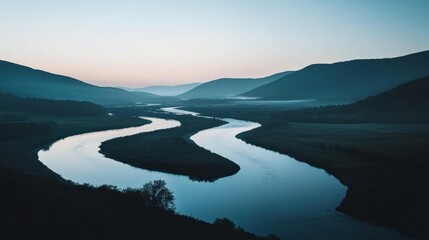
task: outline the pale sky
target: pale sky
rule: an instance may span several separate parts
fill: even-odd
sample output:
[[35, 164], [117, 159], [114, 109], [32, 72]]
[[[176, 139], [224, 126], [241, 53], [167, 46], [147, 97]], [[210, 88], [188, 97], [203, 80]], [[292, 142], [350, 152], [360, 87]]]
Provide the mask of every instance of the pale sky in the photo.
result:
[[22, 1], [18, 0], [0, 1], [0, 59], [76, 78], [97, 85], [138, 87], [150, 85], [172, 85], [184, 83], [207, 81], [223, 77], [260, 77], [283, 71], [299, 69], [313, 63], [325, 63], [361, 58], [393, 57], [429, 49], [429, 1], [425, 0], [295, 0], [179, 0], [175, 1], [153, 0], [147, 1], [75, 0], [71, 1], [47, 0]]

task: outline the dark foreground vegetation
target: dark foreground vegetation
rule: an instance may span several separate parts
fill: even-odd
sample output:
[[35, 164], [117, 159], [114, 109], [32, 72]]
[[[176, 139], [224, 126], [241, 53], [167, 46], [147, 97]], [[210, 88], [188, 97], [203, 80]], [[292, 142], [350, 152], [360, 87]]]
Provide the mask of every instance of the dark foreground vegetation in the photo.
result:
[[[189, 217], [177, 215], [174, 211], [174, 195], [160, 182], [155, 181], [144, 186], [140, 189], [129, 189], [122, 192], [110, 186], [95, 187], [84, 185], [76, 185], [62, 179], [37, 160], [37, 151], [55, 141], [64, 137], [80, 133], [141, 125], [148, 122], [137, 118], [99, 115], [96, 106], [94, 114], [80, 112], [79, 107], [74, 108], [74, 116], [56, 116], [55, 111], [46, 113], [36, 106], [30, 111], [25, 111], [5, 102], [1, 102], [0, 115], [0, 185], [0, 221], [2, 238], [20, 239], [25, 237], [49, 239], [128, 239], [132, 238], [151, 239], [261, 239], [238, 228], [233, 229], [223, 226], [209, 224]], [[43, 101], [43, 105], [65, 103], [62, 101]], [[74, 102], [65, 102], [67, 107], [74, 107]], [[83, 103], [76, 103], [77, 107]]]
[[152, 204], [145, 189], [147, 185], [141, 189], [132, 189], [120, 191], [110, 186], [94, 187], [61, 182], [53, 179], [49, 179], [27, 175], [4, 167], [0, 167], [0, 189], [2, 196], [0, 200], [1, 211], [0, 218], [2, 231], [0, 235], [6, 238], [17, 239], [26, 237], [46, 239], [128, 239], [132, 238], [151, 239], [263, 239], [238, 229], [232, 229], [227, 226], [209, 224], [189, 217], [177, 215], [172, 211]]
[[109, 157], [136, 167], [153, 170], [190, 176], [190, 179], [202, 181], [213, 181], [219, 178], [232, 175], [239, 171], [239, 166], [233, 162], [196, 145], [189, 137], [198, 131], [222, 125], [224, 122], [214, 119], [198, 118], [191, 116], [178, 116], [170, 114], [159, 114], [154, 116], [172, 118], [182, 122], [180, 127], [164, 130], [109, 140], [103, 143], [100, 148], [100, 152]]

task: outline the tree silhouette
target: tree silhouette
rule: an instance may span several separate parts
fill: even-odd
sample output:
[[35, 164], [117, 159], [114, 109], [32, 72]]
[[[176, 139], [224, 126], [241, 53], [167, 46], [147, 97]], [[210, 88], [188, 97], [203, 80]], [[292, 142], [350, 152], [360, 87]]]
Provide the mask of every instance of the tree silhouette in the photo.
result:
[[216, 218], [212, 224], [218, 227], [230, 230], [237, 230], [237, 226], [230, 220], [227, 218]]
[[280, 240], [280, 239], [277, 235], [273, 234], [269, 234], [266, 239], [269, 240]]
[[140, 193], [143, 197], [147, 206], [164, 209], [171, 211], [175, 211], [174, 197], [173, 192], [169, 190], [166, 186], [166, 182], [163, 180], [154, 180], [156, 181], [151, 181], [143, 185], [143, 188], [140, 189]]

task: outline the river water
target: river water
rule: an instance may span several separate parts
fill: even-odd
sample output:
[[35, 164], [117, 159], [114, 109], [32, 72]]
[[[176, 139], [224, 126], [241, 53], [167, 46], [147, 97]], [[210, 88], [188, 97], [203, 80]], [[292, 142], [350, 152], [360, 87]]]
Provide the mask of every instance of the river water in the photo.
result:
[[[38, 154], [41, 162], [64, 178], [79, 183], [87, 183], [95, 185], [110, 184], [120, 188], [139, 187], [151, 180], [163, 179], [174, 193], [177, 212], [211, 222], [218, 217], [227, 217], [242, 228], [260, 235], [275, 234], [284, 239], [405, 239], [402, 236], [390, 230], [357, 221], [335, 211], [348, 189], [335, 178], [324, 171], [298, 161], [288, 156], [249, 144], [236, 138], [237, 134], [259, 127], [258, 123], [233, 119], [222, 119], [228, 123], [221, 126], [201, 131], [190, 137], [196, 144], [238, 164], [241, 169], [237, 174], [211, 182], [203, 182], [191, 181], [188, 177], [135, 168], [105, 157], [98, 152], [101, 142], [114, 138], [181, 126], [178, 121], [155, 118], [144, 118], [153, 122], [144, 126], [115, 130], [102, 131], [72, 136], [55, 142], [48, 150], [41, 150]], [[197, 117], [197, 113], [190, 112], [175, 108], [165, 108], [162, 110], [178, 114], [190, 114]]]

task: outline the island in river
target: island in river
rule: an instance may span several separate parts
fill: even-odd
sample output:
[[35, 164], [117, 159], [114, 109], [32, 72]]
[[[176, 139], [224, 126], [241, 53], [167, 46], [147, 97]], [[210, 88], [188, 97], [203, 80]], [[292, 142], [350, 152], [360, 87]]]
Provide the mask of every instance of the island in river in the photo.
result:
[[121, 138], [117, 138], [103, 142], [99, 149], [101, 153], [108, 157], [133, 166], [145, 169], [177, 174], [189, 176], [190, 179], [201, 181], [213, 181], [220, 178], [232, 175], [238, 172], [240, 168], [237, 164], [225, 158], [211, 152], [196, 145], [189, 137], [196, 132], [225, 124], [223, 121], [210, 118], [198, 118], [187, 115], [180, 115], [169, 114], [168, 118], [180, 121], [181, 125], [179, 128], [169, 129], [148, 133], [144, 133]]

